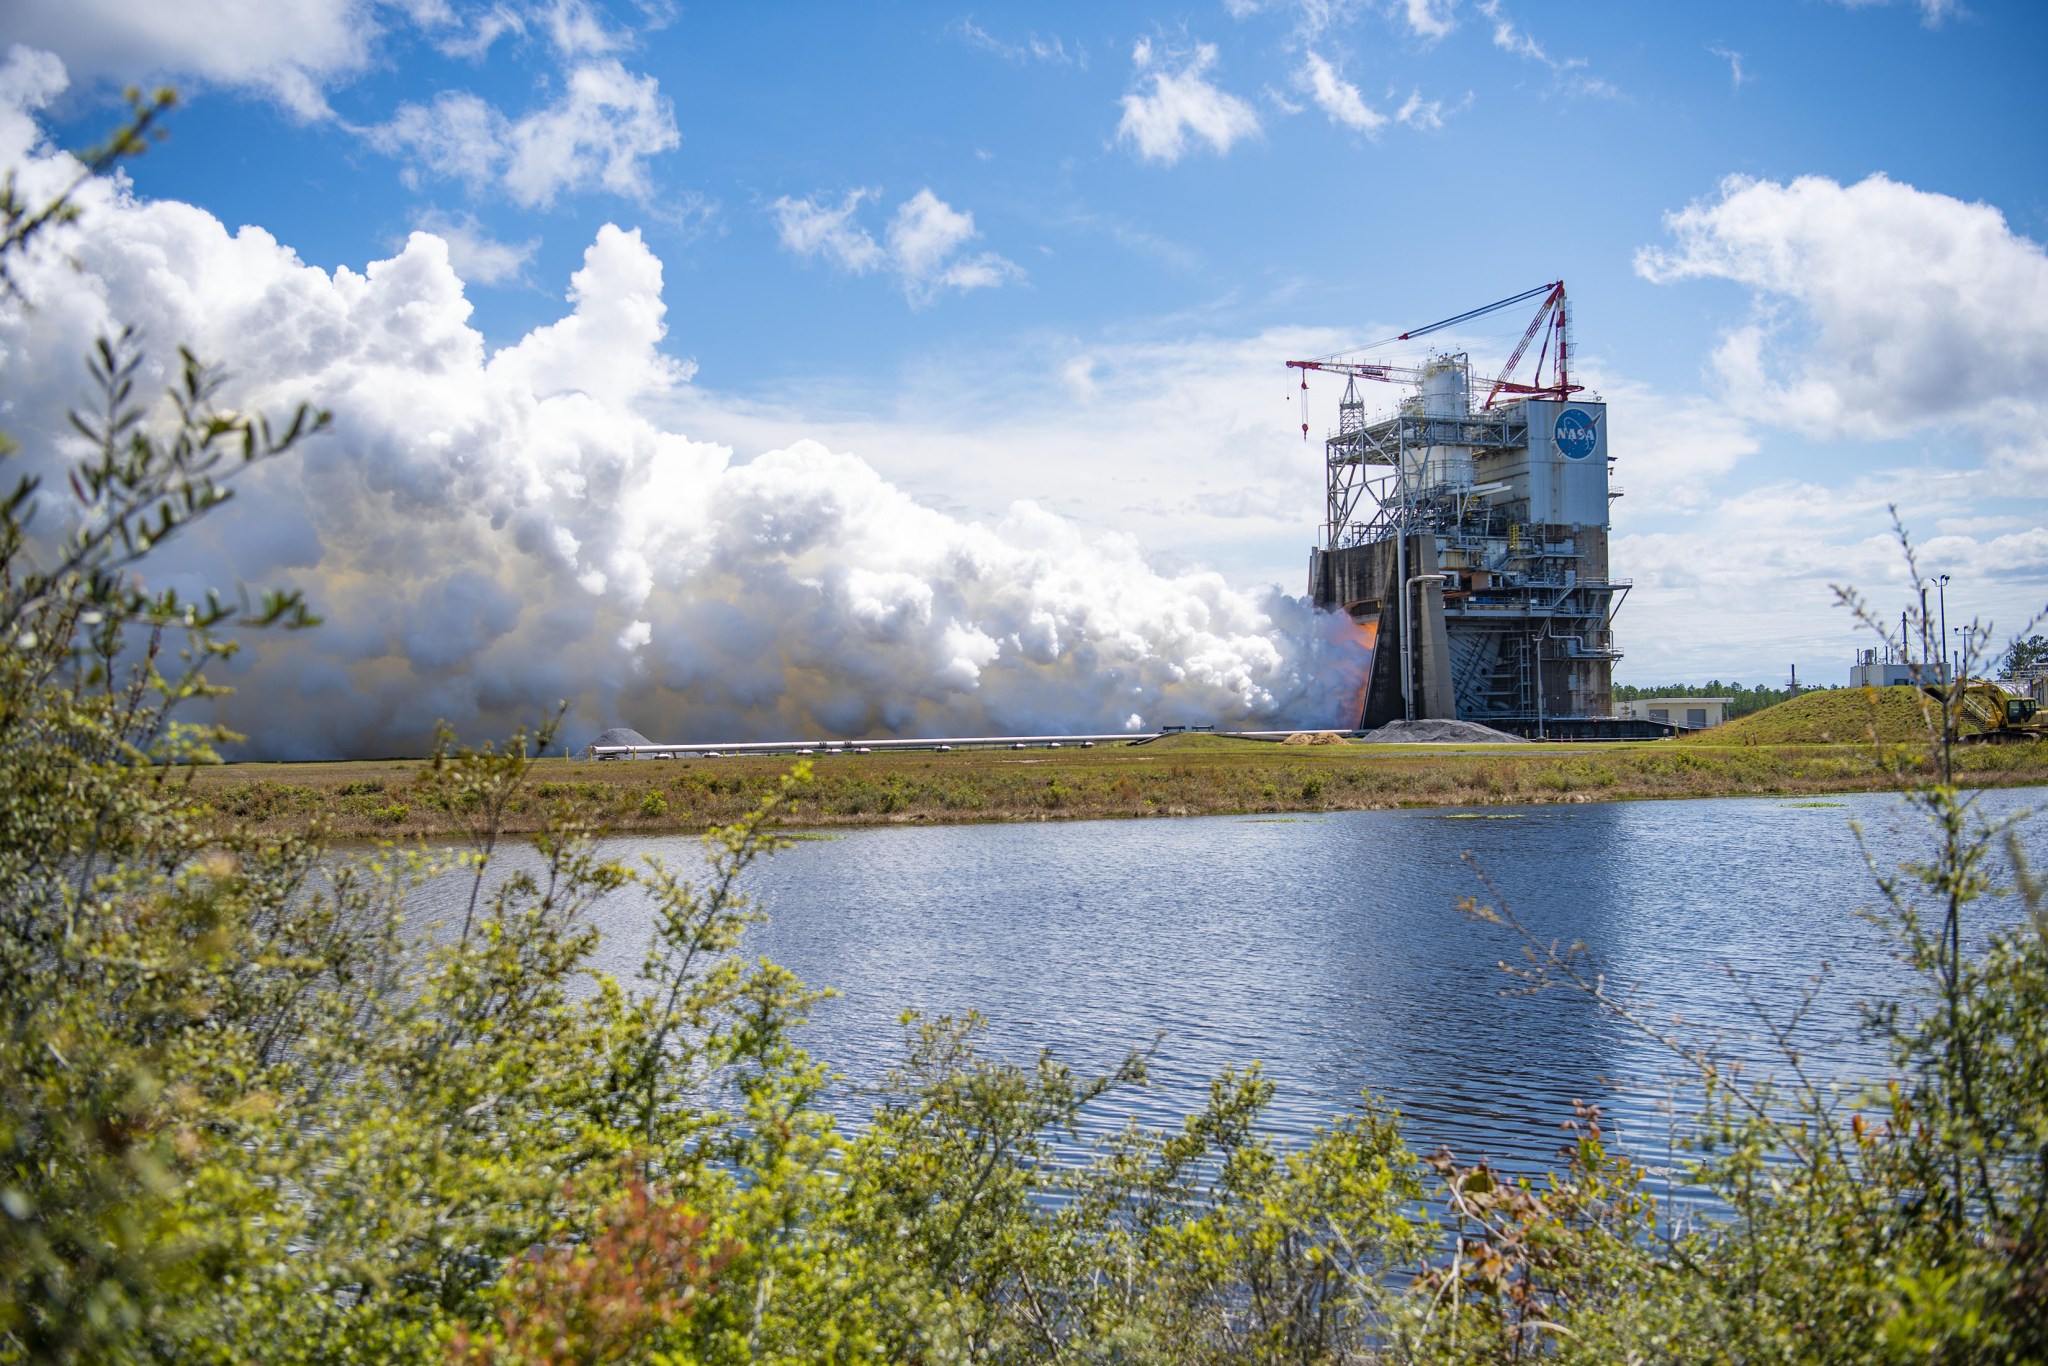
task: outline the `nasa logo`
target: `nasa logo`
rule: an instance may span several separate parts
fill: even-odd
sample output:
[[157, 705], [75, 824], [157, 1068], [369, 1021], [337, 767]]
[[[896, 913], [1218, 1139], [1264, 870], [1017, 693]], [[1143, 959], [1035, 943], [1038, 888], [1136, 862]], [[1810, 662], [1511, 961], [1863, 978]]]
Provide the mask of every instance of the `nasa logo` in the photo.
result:
[[1557, 418], [1554, 430], [1554, 440], [1557, 447], [1567, 459], [1580, 460], [1592, 455], [1597, 445], [1597, 431], [1595, 419], [1582, 408], [1566, 408]]

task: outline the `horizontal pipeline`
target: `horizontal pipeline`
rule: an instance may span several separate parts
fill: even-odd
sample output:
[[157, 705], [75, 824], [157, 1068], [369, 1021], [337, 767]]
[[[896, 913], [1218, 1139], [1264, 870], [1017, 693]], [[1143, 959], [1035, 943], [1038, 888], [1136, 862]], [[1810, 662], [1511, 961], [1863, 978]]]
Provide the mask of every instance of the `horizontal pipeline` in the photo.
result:
[[1281, 739], [1298, 732], [1294, 730], [1228, 731], [1202, 730], [1039, 735], [853, 740], [793, 740], [753, 742], [592, 746], [590, 752], [596, 757], [651, 755], [693, 755], [707, 757], [754, 754], [846, 753], [881, 750], [932, 750], [947, 748], [1041, 747], [1111, 743], [1142, 743], [1174, 734], [1213, 734], [1226, 737], [1268, 740]]

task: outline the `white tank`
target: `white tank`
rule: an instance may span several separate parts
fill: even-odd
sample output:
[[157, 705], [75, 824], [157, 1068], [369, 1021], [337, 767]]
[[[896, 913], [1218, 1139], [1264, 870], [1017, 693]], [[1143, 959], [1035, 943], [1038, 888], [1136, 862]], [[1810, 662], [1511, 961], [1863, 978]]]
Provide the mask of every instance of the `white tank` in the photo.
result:
[[1425, 414], [1434, 417], [1463, 417], [1469, 412], [1469, 371], [1463, 357], [1442, 357], [1431, 360], [1424, 368], [1422, 386]]
[[[1424, 368], [1421, 393], [1423, 414], [1431, 418], [1464, 418], [1470, 414], [1470, 390], [1469, 363], [1463, 355], [1434, 358]], [[1471, 448], [1451, 445], [1432, 445], [1420, 480], [1424, 486], [1454, 485], [1467, 486], [1474, 482]]]

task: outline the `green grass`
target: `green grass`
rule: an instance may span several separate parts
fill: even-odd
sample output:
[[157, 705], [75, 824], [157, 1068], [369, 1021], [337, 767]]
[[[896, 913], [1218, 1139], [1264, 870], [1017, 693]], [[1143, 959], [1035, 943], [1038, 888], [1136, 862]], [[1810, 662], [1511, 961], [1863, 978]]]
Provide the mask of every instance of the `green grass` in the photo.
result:
[[1874, 740], [1881, 744], [1924, 743], [1938, 724], [1938, 705], [1916, 688], [1893, 687], [1882, 689], [1843, 689], [1805, 693], [1769, 709], [1681, 739], [1685, 745], [1866, 744]]
[[[1598, 745], [1430, 746], [1293, 746], [1202, 735], [1080, 748], [816, 755], [815, 778], [790, 815], [793, 825], [810, 832], [871, 825], [1222, 815], [1280, 818], [1295, 813], [1414, 807], [1483, 809], [1534, 804], [1734, 795], [1805, 797], [1883, 789], [1894, 781], [1893, 765], [1918, 763], [1912, 750], [1864, 745], [1721, 742], [1736, 723], [1695, 739]], [[196, 771], [192, 790], [201, 816], [242, 819], [274, 832], [299, 830], [320, 819], [340, 838], [442, 836], [456, 829], [455, 815], [412, 781], [418, 764], [379, 762], [233, 765]], [[545, 805], [573, 800], [621, 832], [688, 831], [734, 820], [761, 799], [792, 760], [785, 756], [626, 762], [549, 759], [510, 813], [512, 829], [536, 828]], [[2048, 745], [1963, 747], [1955, 752], [1959, 780], [1976, 785], [2048, 784]]]

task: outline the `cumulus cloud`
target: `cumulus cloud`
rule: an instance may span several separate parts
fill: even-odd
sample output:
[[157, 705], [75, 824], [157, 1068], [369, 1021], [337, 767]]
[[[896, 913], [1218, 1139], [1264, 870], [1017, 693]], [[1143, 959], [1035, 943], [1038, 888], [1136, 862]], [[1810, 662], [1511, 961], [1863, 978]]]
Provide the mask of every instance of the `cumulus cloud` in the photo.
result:
[[1118, 138], [1132, 145], [1143, 160], [1174, 164], [1197, 142], [1205, 143], [1220, 156], [1238, 142], [1261, 132], [1258, 117], [1249, 104], [1211, 84], [1206, 75], [1216, 65], [1218, 53], [1214, 44], [1199, 44], [1189, 53], [1157, 55], [1150, 39], [1140, 39], [1133, 50], [1136, 86], [1122, 97]]
[[[440, 716], [472, 735], [500, 730], [567, 696], [582, 735], [621, 720], [664, 738], [1027, 731], [1183, 722], [1329, 724], [1344, 717], [1366, 662], [1346, 623], [1275, 592], [1240, 592], [1214, 573], [1158, 571], [1127, 537], [1093, 534], [1027, 501], [990, 521], [965, 521], [920, 504], [860, 459], [802, 439], [741, 461], [729, 447], [693, 439], [651, 416], [686, 390], [690, 367], [666, 355], [662, 266], [635, 231], [600, 229], [573, 278], [570, 311], [493, 354], [469, 323], [470, 307], [442, 237], [416, 232], [392, 259], [323, 272], [255, 226], [232, 232], [204, 211], [95, 182], [82, 193], [83, 219], [22, 269], [33, 307], [0, 309], [0, 402], [30, 464], [55, 474], [80, 357], [96, 333], [132, 321], [167, 350], [174, 340], [237, 363], [231, 401], [272, 408], [304, 399], [333, 408], [339, 430], [292, 459], [253, 470], [228, 508], [162, 549], [155, 581], [171, 585], [291, 582], [307, 589], [330, 623], [318, 632], [261, 641], [235, 661], [227, 719], [253, 736], [249, 752], [288, 757], [415, 752]], [[19, 109], [0, 105], [0, 162], [21, 166], [30, 193], [68, 174], [66, 158], [29, 145], [36, 131]], [[944, 216], [913, 207], [906, 230], [922, 248], [961, 234]], [[34, 84], [10, 67], [0, 90]], [[145, 384], [168, 378], [162, 354]]]
[[966, 253], [964, 247], [980, 237], [971, 213], [955, 209], [927, 187], [899, 205], [885, 232], [886, 247], [855, 220], [862, 203], [878, 193], [869, 189], [850, 190], [836, 206], [811, 198], [780, 197], [770, 205], [782, 246], [801, 257], [821, 259], [848, 273], [863, 274], [885, 268], [895, 275], [913, 306], [925, 306], [949, 288], [961, 292], [997, 286], [1024, 276], [1020, 267], [994, 252]]
[[561, 192], [599, 188], [623, 196], [645, 200], [650, 190], [646, 161], [680, 144], [673, 108], [654, 77], [629, 72], [615, 58], [582, 62], [569, 70], [562, 92], [554, 102], [514, 120], [471, 92], [443, 92], [429, 104], [403, 103], [388, 122], [368, 130], [373, 146], [407, 160], [417, 172], [460, 180], [476, 188], [495, 185], [524, 207], [549, 206]]
[[539, 239], [530, 239], [518, 244], [501, 241], [492, 236], [472, 213], [451, 214], [432, 209], [416, 214], [413, 227], [439, 236], [446, 245], [452, 268], [468, 283], [486, 285], [505, 284], [519, 279], [539, 246]]
[[954, 210], [926, 187], [899, 207], [888, 229], [889, 254], [913, 303], [927, 302], [946, 287], [960, 291], [996, 286], [1022, 276], [1020, 267], [991, 251], [965, 255], [960, 249], [980, 236], [969, 213]]
[[1730, 280], [1752, 291], [1753, 316], [1723, 336], [1714, 360], [1722, 380], [1751, 410], [1814, 436], [1879, 438], [1940, 427], [1968, 429], [1983, 444], [2029, 470], [2048, 471], [2048, 258], [2041, 244], [2014, 233], [1999, 211], [1874, 175], [1851, 186], [1815, 176], [1782, 183], [1731, 176], [1713, 197], [1666, 216], [1675, 245], [1639, 251], [1635, 267], [1644, 278], [1661, 283], [1703, 278]]
[[11, 0], [0, 26], [0, 37], [51, 52], [76, 76], [133, 84], [178, 77], [270, 96], [301, 118], [318, 119], [330, 114], [324, 91], [367, 67], [379, 27], [371, 0], [272, 0], [252, 5], [239, 0], [185, 0], [177, 4], [138, 4], [123, 0]]
[[1369, 107], [1364, 101], [1357, 86], [1342, 79], [1328, 61], [1317, 53], [1309, 51], [1297, 79], [1332, 122], [1374, 137], [1388, 122], [1387, 116]]

